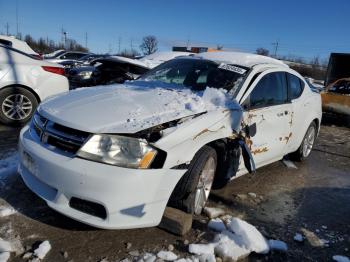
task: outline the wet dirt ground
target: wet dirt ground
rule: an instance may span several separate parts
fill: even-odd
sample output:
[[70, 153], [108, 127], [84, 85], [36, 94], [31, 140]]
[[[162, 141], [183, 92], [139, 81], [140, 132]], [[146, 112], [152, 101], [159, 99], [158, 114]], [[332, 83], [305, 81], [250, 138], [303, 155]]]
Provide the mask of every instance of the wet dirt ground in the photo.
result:
[[[321, 132], [311, 156], [304, 163], [295, 163], [297, 169], [286, 167], [281, 161], [259, 169], [254, 175], [248, 175], [235, 179], [223, 189], [212, 192], [209, 205], [225, 209], [227, 213], [244, 219], [257, 227], [268, 239], [277, 239], [285, 241], [288, 245], [288, 252], [272, 252], [267, 255], [252, 254], [242, 261], [331, 261], [334, 254], [350, 256], [350, 128], [328, 124], [321, 126]], [[26, 250], [33, 250], [41, 241], [49, 240], [53, 248], [43, 261], [101, 261], [104, 257], [109, 261], [117, 261], [130, 256], [129, 252], [137, 250], [141, 253], [145, 251], [157, 252], [171, 244], [175, 247], [174, 253], [183, 255], [187, 254], [186, 239], [191, 243], [208, 241], [213, 235], [206, 230], [207, 217], [203, 216], [195, 217], [192, 231], [184, 237], [179, 237], [157, 228], [130, 230], [99, 230], [74, 221], [48, 208], [46, 203], [28, 190], [12, 167], [12, 175], [0, 182], [0, 205], [11, 206], [17, 210], [17, 214], [0, 218], [0, 237], [18, 243], [18, 255], [11, 254], [10, 261], [26, 261], [21, 257]], [[0, 126], [0, 159], [4, 159], [16, 152], [18, 130]], [[302, 233], [306, 238], [302, 243], [296, 242], [292, 239], [297, 232]], [[11, 158], [16, 159], [15, 155]]]

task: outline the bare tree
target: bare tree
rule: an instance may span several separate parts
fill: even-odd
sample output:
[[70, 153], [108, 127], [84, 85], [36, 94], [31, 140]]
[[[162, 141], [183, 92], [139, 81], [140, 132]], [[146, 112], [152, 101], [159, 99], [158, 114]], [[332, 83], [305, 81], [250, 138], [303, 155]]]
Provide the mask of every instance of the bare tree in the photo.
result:
[[312, 59], [311, 59], [310, 63], [313, 67], [317, 67], [320, 66], [320, 60], [318, 56], [316, 56]]
[[269, 56], [269, 50], [268, 50], [264, 48], [257, 48], [256, 50], [256, 54], [267, 56]]
[[121, 56], [129, 58], [135, 58], [135, 57], [140, 55], [140, 54], [137, 50], [133, 49], [125, 49], [118, 53], [119, 56]]
[[148, 55], [153, 53], [157, 51], [158, 42], [156, 37], [152, 35], [147, 36], [143, 37], [143, 41], [141, 45], [140, 44], [140, 48], [145, 55]]

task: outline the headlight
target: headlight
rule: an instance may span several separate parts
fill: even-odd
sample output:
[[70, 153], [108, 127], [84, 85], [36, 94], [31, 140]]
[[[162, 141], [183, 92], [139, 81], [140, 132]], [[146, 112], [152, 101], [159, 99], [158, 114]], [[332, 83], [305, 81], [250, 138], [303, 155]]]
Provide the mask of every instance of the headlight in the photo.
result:
[[148, 168], [154, 159], [157, 153], [156, 149], [150, 146], [143, 140], [135, 138], [123, 136], [102, 134], [93, 135], [83, 146], [77, 153], [78, 156], [91, 160], [128, 168]]
[[83, 71], [78, 74], [82, 79], [89, 79], [91, 77], [92, 73], [92, 71]]

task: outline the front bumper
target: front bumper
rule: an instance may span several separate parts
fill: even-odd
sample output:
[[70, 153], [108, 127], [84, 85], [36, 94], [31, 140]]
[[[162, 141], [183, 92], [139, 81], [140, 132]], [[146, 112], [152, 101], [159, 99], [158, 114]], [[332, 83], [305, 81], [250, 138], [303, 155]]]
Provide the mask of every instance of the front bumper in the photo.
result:
[[[67, 157], [56, 150], [43, 145], [27, 126], [21, 130], [19, 143], [20, 157], [19, 172], [27, 186], [39, 196], [45, 200], [50, 207], [74, 219], [99, 228], [114, 229], [137, 228], [155, 226], [159, 224], [170, 196], [177, 183], [186, 170], [158, 169], [150, 169], [144, 170], [123, 168], [94, 162], [78, 158]], [[105, 219], [83, 212], [71, 207], [70, 201], [73, 197], [102, 205], [107, 213]], [[30, 158], [30, 167], [28, 163], [28, 154]]]

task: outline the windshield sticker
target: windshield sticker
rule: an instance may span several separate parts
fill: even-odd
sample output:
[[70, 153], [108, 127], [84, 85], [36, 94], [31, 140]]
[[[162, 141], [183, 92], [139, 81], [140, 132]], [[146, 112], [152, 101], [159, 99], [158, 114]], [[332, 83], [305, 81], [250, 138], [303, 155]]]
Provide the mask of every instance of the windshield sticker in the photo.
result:
[[241, 74], [243, 74], [247, 71], [246, 70], [239, 67], [227, 64], [221, 63], [218, 67], [218, 68], [230, 71]]

